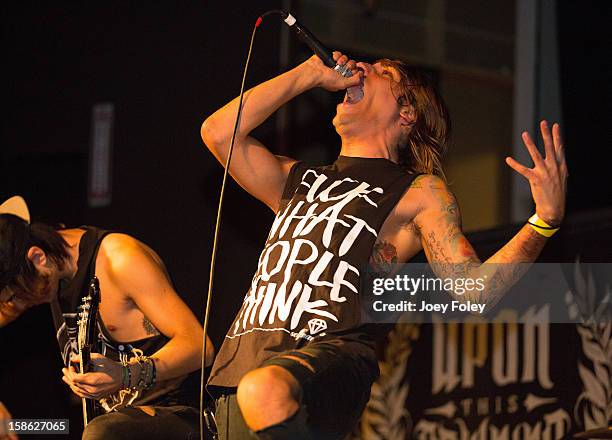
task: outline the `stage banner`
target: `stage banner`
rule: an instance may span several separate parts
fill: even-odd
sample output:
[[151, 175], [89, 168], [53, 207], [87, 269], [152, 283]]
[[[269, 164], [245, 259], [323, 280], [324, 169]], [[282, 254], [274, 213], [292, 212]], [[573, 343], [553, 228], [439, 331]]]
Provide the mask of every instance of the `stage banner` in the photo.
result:
[[[511, 296], [522, 295], [520, 282], [487, 316], [480, 316], [477, 310], [456, 320], [439, 313], [420, 321], [412, 315], [404, 315], [404, 322], [395, 324], [381, 352], [381, 376], [372, 388], [371, 398], [353, 439], [371, 440], [428, 439], [502, 440], [571, 438], [577, 432], [608, 426], [612, 417], [612, 330], [610, 301], [612, 296], [612, 264], [576, 264], [563, 264], [562, 275], [543, 292], [549, 299], [549, 305], [537, 301], [521, 310]], [[566, 318], [560, 318], [560, 305], [566, 310]], [[379, 290], [373, 297], [385, 297]], [[528, 293], [527, 302], [536, 296]]]

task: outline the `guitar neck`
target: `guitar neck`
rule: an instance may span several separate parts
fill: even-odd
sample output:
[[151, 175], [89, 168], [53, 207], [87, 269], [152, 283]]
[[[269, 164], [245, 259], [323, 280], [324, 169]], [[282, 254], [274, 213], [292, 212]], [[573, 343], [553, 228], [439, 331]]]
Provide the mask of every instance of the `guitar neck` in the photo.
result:
[[90, 347], [86, 346], [79, 349], [79, 369], [81, 374], [88, 373], [91, 369], [91, 357], [90, 355], [91, 351]]
[[[79, 367], [81, 375], [92, 371], [91, 358], [91, 352], [96, 339], [96, 324], [98, 309], [100, 298], [99, 283], [98, 279], [94, 276], [90, 283], [88, 295], [82, 299], [82, 303], [79, 307], [79, 318], [78, 341]], [[83, 416], [84, 427], [86, 427], [89, 421], [93, 419], [96, 415], [96, 404], [95, 400], [82, 398]]]

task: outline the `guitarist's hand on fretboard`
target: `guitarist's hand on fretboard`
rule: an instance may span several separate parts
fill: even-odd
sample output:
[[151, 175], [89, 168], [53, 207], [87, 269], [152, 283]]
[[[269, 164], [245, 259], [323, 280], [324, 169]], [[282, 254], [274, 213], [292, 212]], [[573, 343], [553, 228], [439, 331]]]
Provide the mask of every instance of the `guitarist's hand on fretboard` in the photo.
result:
[[[75, 367], [63, 368], [63, 381], [69, 385], [73, 392], [82, 398], [99, 399], [106, 397], [122, 388], [123, 384], [123, 368], [120, 363], [113, 361], [98, 353], [91, 353], [91, 366], [93, 367], [91, 371], [83, 374], [79, 373]], [[78, 357], [74, 357], [70, 360], [78, 364]]]

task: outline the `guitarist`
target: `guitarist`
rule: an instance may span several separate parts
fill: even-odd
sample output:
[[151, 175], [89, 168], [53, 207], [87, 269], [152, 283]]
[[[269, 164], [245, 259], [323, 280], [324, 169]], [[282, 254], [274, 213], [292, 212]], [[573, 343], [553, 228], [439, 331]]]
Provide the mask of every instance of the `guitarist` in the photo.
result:
[[[64, 363], [63, 380], [78, 397], [97, 400], [101, 415], [93, 419], [85, 428], [83, 439], [119, 439], [192, 438], [198, 432], [199, 374], [201, 355], [202, 328], [193, 314], [173, 288], [163, 262], [153, 250], [141, 242], [125, 234], [112, 233], [92, 227], [56, 230], [45, 224], [29, 222], [29, 214], [23, 198], [15, 197], [0, 205], [0, 327], [6, 325], [34, 305], [50, 302]], [[81, 375], [72, 363], [76, 361], [77, 308], [88, 291], [90, 280], [95, 275], [99, 279], [101, 298], [98, 316], [99, 352], [91, 355], [92, 371]], [[208, 339], [206, 357], [207, 365], [213, 361], [213, 347]]]

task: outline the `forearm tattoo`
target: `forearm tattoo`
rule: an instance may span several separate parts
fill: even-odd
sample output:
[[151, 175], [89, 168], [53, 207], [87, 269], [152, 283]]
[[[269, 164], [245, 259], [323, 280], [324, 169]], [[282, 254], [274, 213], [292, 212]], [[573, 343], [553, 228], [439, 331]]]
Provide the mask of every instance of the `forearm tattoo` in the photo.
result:
[[488, 296], [485, 300], [492, 306], [498, 302], [506, 291], [510, 289], [527, 271], [540, 253], [546, 241], [546, 239], [532, 229], [529, 225], [525, 225], [513, 238], [486, 262], [492, 266], [495, 270], [489, 279], [487, 292]]

